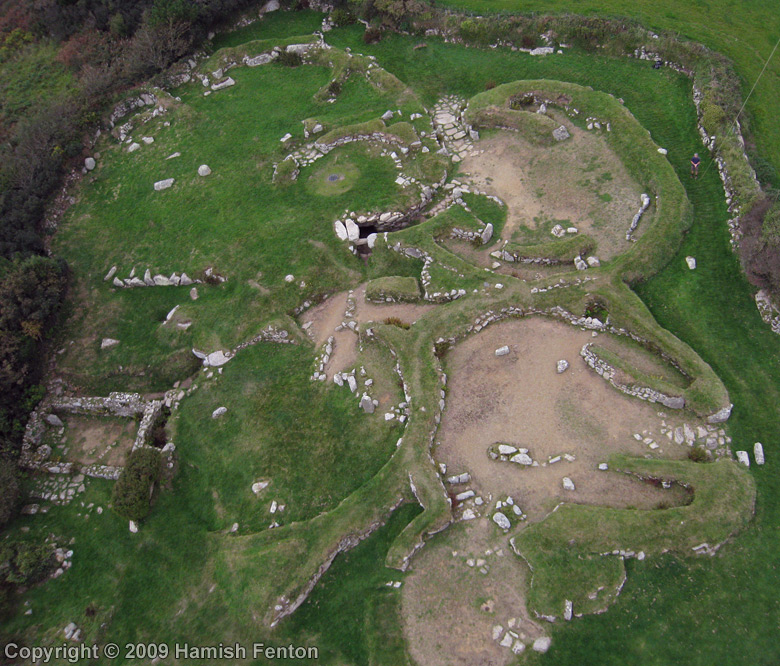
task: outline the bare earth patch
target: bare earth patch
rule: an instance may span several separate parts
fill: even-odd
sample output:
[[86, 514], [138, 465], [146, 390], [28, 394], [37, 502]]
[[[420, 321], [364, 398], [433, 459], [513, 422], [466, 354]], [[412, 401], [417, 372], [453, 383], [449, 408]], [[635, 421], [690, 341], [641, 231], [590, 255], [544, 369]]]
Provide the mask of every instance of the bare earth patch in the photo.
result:
[[[595, 239], [599, 258], [608, 260], [629, 248], [625, 235], [631, 220], [639, 207], [641, 188], [630, 176], [616, 154], [611, 151], [602, 137], [566, 123], [571, 135], [570, 139], [550, 147], [533, 146], [515, 133], [503, 131], [478, 143], [479, 153], [466, 158], [462, 164], [462, 170], [478, 188], [502, 199], [508, 206], [507, 221], [502, 233], [503, 239], [529, 244], [554, 240], [548, 229], [559, 223], [565, 228], [573, 227]], [[645, 220], [638, 228], [638, 237], [649, 220]], [[544, 229], [544, 234], [527, 233]]]
[[351, 368], [355, 364], [357, 356], [357, 334], [347, 327], [339, 331], [335, 330], [343, 323], [352, 320], [359, 324], [371, 321], [381, 322], [391, 316], [412, 325], [418, 318], [436, 306], [429, 304], [375, 304], [365, 300], [365, 285], [361, 285], [351, 293], [356, 305], [351, 317], [347, 318], [349, 292], [341, 292], [330, 297], [318, 305], [307, 310], [301, 317], [301, 325], [311, 324], [307, 329], [318, 348], [325, 344], [330, 336], [334, 337], [333, 352], [325, 369], [329, 381], [335, 373]]
[[95, 463], [114, 466], [122, 466], [134, 442], [137, 425], [134, 419], [124, 419], [105, 417], [62, 416], [65, 426], [64, 439], [55, 453], [60, 453], [65, 459], [87, 465]]
[[[688, 494], [676, 484], [667, 490], [629, 476], [597, 468], [611, 453], [622, 452], [637, 456], [684, 458], [690, 447], [672, 442], [659, 431], [672, 420], [655, 406], [621, 395], [588, 368], [578, 354], [583, 344], [608, 338], [539, 317], [495, 324], [457, 345], [445, 358], [448, 381], [447, 403], [434, 452], [435, 461], [447, 465], [447, 476], [469, 472], [470, 483], [448, 487], [451, 497], [470, 488], [477, 496], [454, 504], [456, 517], [470, 509], [477, 517], [433, 538], [412, 564], [414, 573], [403, 592], [405, 625], [410, 650], [420, 665], [509, 663], [512, 649], [493, 638], [493, 626], [502, 625], [505, 637], [510, 617], [514, 631], [528, 647], [545, 629], [528, 616], [522, 596], [526, 570], [512, 552], [504, 533], [491, 521], [497, 501], [510, 497], [530, 522], [542, 520], [560, 501], [645, 510], [688, 503]], [[536, 464], [528, 466], [489, 458], [488, 448], [499, 442], [525, 449]], [[559, 375], [555, 366], [560, 359], [568, 360], [569, 368]], [[511, 353], [497, 357], [494, 350], [507, 344]], [[572, 479], [576, 490], [564, 490], [563, 477]], [[521, 522], [510, 507], [505, 508], [515, 524]], [[489, 599], [495, 611], [488, 612], [480, 607]], [[486, 560], [487, 572], [481, 571], [476, 560]]]

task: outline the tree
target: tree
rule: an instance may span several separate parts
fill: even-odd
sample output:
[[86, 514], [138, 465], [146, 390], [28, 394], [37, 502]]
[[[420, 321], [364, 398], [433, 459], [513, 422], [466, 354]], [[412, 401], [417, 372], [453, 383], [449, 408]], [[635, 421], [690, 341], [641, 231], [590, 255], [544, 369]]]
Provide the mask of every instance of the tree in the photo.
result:
[[10, 519], [15, 511], [19, 496], [19, 486], [16, 468], [13, 462], [4, 457], [0, 457], [0, 527], [4, 526]]
[[149, 513], [151, 506], [151, 497], [154, 486], [160, 479], [161, 471], [161, 457], [158, 451], [150, 448], [141, 448], [131, 453], [123, 470], [113, 489], [112, 498], [112, 505], [115, 512], [128, 520], [138, 521], [142, 519]]

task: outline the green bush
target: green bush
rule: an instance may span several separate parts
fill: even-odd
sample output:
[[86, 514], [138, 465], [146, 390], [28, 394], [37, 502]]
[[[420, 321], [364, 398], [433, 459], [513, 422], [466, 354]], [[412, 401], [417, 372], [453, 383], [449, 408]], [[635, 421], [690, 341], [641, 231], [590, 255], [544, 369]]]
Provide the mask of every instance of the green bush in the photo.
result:
[[341, 8], [338, 8], [333, 10], [330, 17], [332, 22], [336, 27], [340, 27], [350, 25], [356, 23], [356, 18], [350, 10]]
[[302, 56], [298, 52], [292, 51], [282, 50], [277, 58], [277, 62], [283, 66], [292, 67], [296, 67], [303, 64]]
[[708, 460], [708, 456], [707, 451], [703, 448], [698, 446], [691, 448], [688, 452], [688, 456], [689, 460], [699, 463], [704, 462]]
[[142, 519], [149, 513], [151, 506], [151, 498], [154, 485], [158, 483], [161, 473], [161, 458], [158, 451], [148, 448], [140, 448], [133, 452], [129, 457], [125, 467], [114, 487], [112, 495], [112, 503], [114, 511], [121, 516], [130, 520], [138, 521]]
[[17, 504], [19, 495], [19, 486], [15, 466], [12, 462], [4, 458], [0, 458], [0, 527], [2, 527], [12, 516]]
[[41, 580], [52, 567], [52, 548], [44, 543], [35, 543], [28, 541], [13, 541], [4, 543], [0, 552], [0, 580], [14, 585], [28, 585]]

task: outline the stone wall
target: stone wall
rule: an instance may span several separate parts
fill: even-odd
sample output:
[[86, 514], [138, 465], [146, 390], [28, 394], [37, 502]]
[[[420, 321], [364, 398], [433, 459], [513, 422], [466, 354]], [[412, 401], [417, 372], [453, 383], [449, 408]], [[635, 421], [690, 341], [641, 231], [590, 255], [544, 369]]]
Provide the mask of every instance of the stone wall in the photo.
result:
[[617, 371], [605, 361], [596, 355], [590, 348], [591, 342], [582, 347], [580, 354], [587, 365], [616, 389], [630, 396], [653, 403], [659, 403], [671, 409], [683, 409], [686, 401], [680, 396], [669, 396], [648, 387], [630, 386], [617, 382], [615, 378]]

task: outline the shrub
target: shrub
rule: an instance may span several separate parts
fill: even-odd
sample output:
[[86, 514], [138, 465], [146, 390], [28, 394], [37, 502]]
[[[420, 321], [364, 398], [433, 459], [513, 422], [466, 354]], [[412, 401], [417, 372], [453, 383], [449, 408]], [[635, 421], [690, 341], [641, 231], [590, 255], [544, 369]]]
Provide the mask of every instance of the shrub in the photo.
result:
[[149, 448], [139, 448], [129, 456], [125, 467], [114, 487], [112, 495], [112, 503], [114, 511], [121, 516], [129, 520], [139, 521], [149, 513], [151, 506], [151, 498], [155, 484], [159, 481], [161, 473], [161, 457], [157, 451]]
[[387, 325], [391, 325], [396, 326], [405, 330], [409, 329], [411, 325], [397, 317], [389, 317], [384, 319], [384, 323]]
[[586, 317], [593, 317], [597, 318], [603, 322], [605, 322], [608, 316], [608, 313], [606, 301], [602, 298], [598, 296], [590, 296], [587, 300], [584, 313]]
[[303, 60], [301, 55], [294, 51], [282, 50], [276, 61], [281, 65], [289, 67], [296, 67], [303, 64]]
[[381, 40], [381, 30], [375, 27], [367, 27], [363, 35], [363, 39], [364, 43], [368, 44], [372, 44], [377, 43]]
[[484, 90], [490, 90], [496, 87], [497, 84], [493, 79], [489, 80], [485, 83]]
[[688, 452], [688, 459], [694, 462], [699, 463], [707, 461], [709, 457], [707, 451], [703, 448], [698, 446], [691, 448]]
[[341, 93], [342, 89], [342, 84], [340, 80], [334, 78], [328, 85], [328, 92], [332, 97], [336, 97]]
[[11, 461], [4, 458], [0, 458], [0, 528], [12, 517], [18, 501], [19, 495], [19, 486], [15, 466]]
[[356, 22], [356, 18], [350, 10], [342, 8], [338, 8], [333, 10], [330, 17], [333, 24], [337, 27], [345, 26], [353, 24]]
[[52, 566], [52, 551], [49, 545], [41, 543], [35, 543], [28, 541], [14, 541], [4, 543], [0, 555], [0, 576], [4, 582], [19, 585], [27, 585], [37, 582], [43, 578]]

